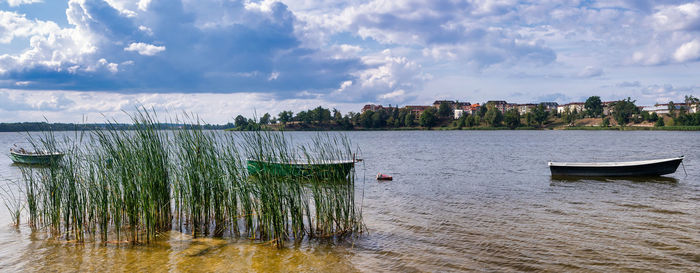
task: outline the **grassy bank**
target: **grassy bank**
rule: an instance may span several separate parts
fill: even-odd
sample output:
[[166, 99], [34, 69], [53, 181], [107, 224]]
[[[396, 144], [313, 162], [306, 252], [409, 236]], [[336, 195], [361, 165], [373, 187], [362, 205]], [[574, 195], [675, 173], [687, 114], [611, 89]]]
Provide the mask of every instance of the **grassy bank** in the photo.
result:
[[621, 127], [621, 126], [599, 127], [601, 126], [579, 126], [577, 127], [563, 127], [560, 129], [567, 130], [606, 130], [629, 131], [700, 131], [700, 126], [671, 126], [651, 127], [629, 126]]
[[[336, 131], [414, 131], [435, 130], [439, 131], [448, 130], [471, 130], [475, 131], [498, 130], [603, 130], [626, 131], [635, 130], [658, 131], [700, 131], [700, 126], [667, 126], [657, 127], [627, 126], [623, 127], [619, 126], [610, 126], [606, 127], [598, 126], [568, 126], [560, 124], [551, 124], [541, 127], [523, 126], [514, 128], [512, 129], [504, 126], [494, 127], [487, 126], [465, 127], [460, 128], [451, 126], [437, 127], [425, 128], [427, 127], [409, 127], [387, 128], [355, 128], [348, 130], [344, 129], [340, 129]], [[325, 128], [319, 129], [308, 128], [304, 129], [291, 129], [287, 128], [283, 129], [277, 128], [274, 130], [287, 131], [335, 131], [332, 129]]]

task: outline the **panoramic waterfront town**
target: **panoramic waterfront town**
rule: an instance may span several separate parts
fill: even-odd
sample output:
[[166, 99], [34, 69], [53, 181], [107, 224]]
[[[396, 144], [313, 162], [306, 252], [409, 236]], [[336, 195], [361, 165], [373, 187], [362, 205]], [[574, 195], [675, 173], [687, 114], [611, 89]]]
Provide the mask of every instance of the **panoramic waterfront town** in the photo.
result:
[[0, 273], [31, 272], [349, 272], [700, 272], [700, 0], [581, 0], [565, 1], [459, 0], [0, 0]]
[[[545, 111], [558, 114], [568, 113], [582, 113], [586, 111], [585, 102], [572, 102], [561, 105], [555, 102], [523, 103], [511, 103], [501, 100], [483, 102], [484, 107], [491, 105], [503, 113], [513, 110], [517, 111], [521, 116], [530, 113], [540, 105], [544, 106]], [[457, 100], [437, 100], [431, 105], [407, 105], [402, 107], [396, 106], [384, 106], [380, 104], [367, 104], [361, 109], [360, 114], [369, 111], [377, 111], [381, 109], [393, 111], [395, 109], [399, 110], [404, 109], [413, 113], [418, 116], [424, 111], [430, 107], [438, 108], [445, 103], [452, 110], [454, 119], [458, 119], [464, 115], [470, 115], [478, 113], [483, 105], [477, 103], [473, 104], [469, 102], [461, 102]], [[651, 106], [637, 106], [640, 112], [655, 113], [658, 115], [664, 114], [668, 114], [672, 111], [684, 111], [684, 108], [689, 113], [696, 113], [700, 107], [699, 103], [691, 97], [688, 102], [676, 103], [672, 102], [664, 103], [657, 103]], [[605, 101], [600, 104], [602, 107], [603, 115], [610, 115], [613, 110], [614, 104], [620, 101]]]
[[291, 111], [283, 111], [275, 116], [266, 113], [259, 118], [251, 118], [240, 115], [226, 128], [230, 130], [257, 130], [262, 129], [285, 130], [361, 130], [442, 129], [587, 129], [632, 130], [636, 129], [655, 130], [700, 130], [700, 101], [694, 95], [686, 95], [683, 101], [660, 103], [648, 106], [638, 105], [630, 98], [612, 101], [602, 101], [599, 96], [591, 96], [583, 102], [573, 102], [562, 104], [555, 102], [523, 103], [512, 103], [502, 100], [495, 100], [479, 103], [455, 100], [436, 100], [430, 105], [396, 105], [366, 104], [357, 112], [349, 112], [344, 115], [336, 109], [327, 109], [322, 106], [295, 113]]

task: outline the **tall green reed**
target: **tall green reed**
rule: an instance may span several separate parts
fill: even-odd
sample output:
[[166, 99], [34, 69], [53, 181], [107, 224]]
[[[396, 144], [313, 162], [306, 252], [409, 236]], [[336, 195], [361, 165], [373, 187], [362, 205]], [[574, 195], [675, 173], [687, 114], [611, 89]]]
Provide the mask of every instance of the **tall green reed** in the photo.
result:
[[330, 162], [354, 162], [350, 140], [342, 135], [318, 135], [305, 143], [295, 144], [291, 138], [280, 132], [251, 132], [233, 133], [203, 130], [199, 119], [185, 115], [188, 126], [174, 130], [162, 130], [155, 111], [140, 109], [130, 115], [134, 130], [122, 130], [110, 121], [106, 128], [70, 138], [59, 139], [50, 131], [30, 140], [34, 149], [67, 153], [59, 163], [43, 168], [22, 167], [22, 179], [30, 227], [35, 230], [47, 229], [54, 235], [81, 241], [92, 236], [104, 242], [127, 240], [132, 243], [151, 242], [161, 234], [174, 228], [196, 236], [243, 236], [256, 240], [270, 241], [281, 247], [290, 239], [299, 240], [306, 237], [327, 237], [363, 232], [362, 218], [355, 202], [355, 171], [312, 167], [302, 176], [286, 175], [265, 171], [252, 174], [248, 172], [248, 160], [319, 167]]
[[21, 213], [24, 208], [24, 204], [22, 201], [21, 192], [19, 191], [20, 187], [18, 187], [20, 182], [16, 180], [7, 179], [3, 179], [4, 183], [0, 185], [0, 198], [8, 211], [10, 215], [13, 226], [18, 227], [20, 224], [21, 217]]

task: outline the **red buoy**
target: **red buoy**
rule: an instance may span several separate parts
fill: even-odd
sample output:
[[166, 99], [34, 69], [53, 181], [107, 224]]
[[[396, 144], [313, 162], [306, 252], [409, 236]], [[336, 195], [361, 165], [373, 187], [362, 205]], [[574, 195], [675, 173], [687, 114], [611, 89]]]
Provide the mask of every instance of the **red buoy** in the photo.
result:
[[378, 173], [376, 177], [377, 180], [385, 180], [389, 181], [393, 180], [393, 177], [389, 175]]

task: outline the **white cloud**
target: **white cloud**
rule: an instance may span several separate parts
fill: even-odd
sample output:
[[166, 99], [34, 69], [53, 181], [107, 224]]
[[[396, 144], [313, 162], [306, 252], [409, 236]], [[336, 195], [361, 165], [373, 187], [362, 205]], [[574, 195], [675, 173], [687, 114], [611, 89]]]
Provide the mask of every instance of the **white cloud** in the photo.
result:
[[148, 7], [152, 0], [139, 0], [138, 2], [138, 6], [139, 10], [144, 11], [146, 11]]
[[7, 0], [8, 5], [12, 7], [21, 6], [19, 5], [27, 4], [40, 3], [44, 1], [42, 0]]
[[345, 81], [341, 83], [339, 88], [330, 95], [334, 98], [341, 100], [374, 100], [378, 98], [392, 102], [400, 102], [405, 101], [407, 92], [420, 90], [423, 83], [429, 77], [422, 70], [421, 65], [403, 56], [396, 56], [389, 50], [385, 50], [378, 54], [364, 57], [363, 62], [370, 68], [356, 73], [356, 79], [353, 81]]
[[378, 98], [383, 100], [390, 99], [394, 99], [398, 97], [402, 96], [406, 93], [405, 92], [404, 90], [398, 90], [378, 96]]
[[691, 30], [696, 30], [700, 29], [700, 3], [688, 3], [676, 6], [671, 5], [667, 6], [661, 6], [655, 9], [657, 10], [652, 16], [654, 27], [659, 30], [666, 31]]
[[53, 22], [49, 21], [31, 20], [27, 19], [25, 15], [14, 12], [0, 10], [0, 43], [10, 43], [16, 37], [28, 37], [46, 35], [60, 31], [58, 25]]
[[700, 31], [700, 3], [686, 3], [678, 5], [662, 5], [654, 7], [654, 12], [647, 17], [645, 26], [648, 26], [648, 33], [644, 41], [645, 45], [635, 50], [631, 58], [633, 64], [652, 65], [662, 65], [676, 63], [686, 63], [698, 61], [700, 58], [700, 50], [697, 37], [697, 32]]
[[672, 84], [649, 84], [651, 85], [642, 86], [639, 90], [639, 96], [649, 102], [648, 104], [657, 103], [665, 103], [669, 101], [673, 101], [678, 102], [683, 101], [685, 95], [692, 94], [697, 94], [700, 90], [700, 85], [682, 86], [675, 86]]
[[151, 28], [141, 25], [140, 27], [139, 25], [139, 30], [142, 31], [148, 35], [151, 36], [153, 35], [153, 32]]
[[597, 77], [603, 75], [603, 69], [599, 68], [600, 67], [586, 66], [583, 70], [578, 73], [577, 76], [583, 78], [588, 78]]
[[270, 74], [268, 78], [268, 81], [272, 81], [277, 79], [279, 77], [280, 73], [278, 72], [274, 72], [270, 73]]
[[35, 92], [0, 90], [0, 110], [17, 111], [28, 111], [51, 112], [66, 110], [75, 105], [75, 102], [71, 99], [63, 92]]
[[104, 67], [111, 72], [114, 73], [118, 72], [118, 64], [109, 62], [105, 59], [103, 58], [99, 60], [98, 61], [98, 66]]
[[[677, 63], [697, 69], [700, 64], [700, 3], [673, 4], [669, 1], [596, 1], [426, 0], [387, 1], [383, 0], [290, 0], [282, 2], [271, 0], [216, 1], [116, 0], [70, 0], [66, 14], [69, 26], [41, 20], [40, 16], [0, 10], [0, 42], [12, 47], [26, 42], [26, 49], [0, 54], [0, 83], [8, 88], [100, 90], [114, 92], [257, 92], [280, 98], [302, 98], [306, 100], [404, 102], [441, 95], [447, 92], [461, 93], [468, 98], [481, 90], [480, 98], [489, 99], [487, 94], [512, 94], [542, 82], [550, 82], [555, 78], [599, 77], [596, 82], [608, 81], [610, 86], [623, 81], [632, 82], [642, 79], [646, 82], [670, 81], [690, 87], [696, 80], [674, 67]], [[568, 83], [563, 80], [532, 92], [532, 98], [569, 89]], [[449, 88], [425, 88], [429, 81], [450, 80]], [[510, 75], [533, 75], [518, 80], [518, 86], [507, 86]], [[595, 89], [583, 85], [577, 96]], [[93, 83], [71, 87], [70, 83]]]
[[700, 59], [700, 40], [696, 39], [695, 40], [682, 44], [673, 54], [675, 60], [679, 62], [694, 61]]
[[35, 91], [0, 89], [0, 112], [5, 112], [0, 118], [0, 122], [35, 121], [43, 121], [45, 116], [50, 122], [82, 122], [83, 117], [87, 118], [87, 122], [104, 122], [105, 118], [116, 119], [120, 122], [129, 122], [123, 111], [132, 112], [140, 106], [159, 111], [159, 117], [164, 119], [173, 118], [178, 114], [183, 112], [196, 113], [207, 123], [221, 124], [232, 122], [235, 116], [240, 115], [251, 117], [257, 112], [259, 116], [267, 112], [274, 116], [282, 110], [290, 110], [294, 112], [311, 109], [320, 105], [327, 108], [336, 108], [344, 112], [353, 111], [357, 112], [363, 105], [356, 103], [341, 103], [315, 98], [277, 99], [273, 96], [259, 93], [238, 93], [222, 94], [204, 93], [192, 94], [182, 93], [150, 94], [146, 93], [128, 94], [105, 92], [47, 91]]
[[137, 43], [132, 43], [127, 47], [123, 49], [126, 51], [133, 51], [137, 52], [141, 55], [150, 56], [152, 56], [166, 50], [166, 46], [157, 46], [145, 43], [139, 42]]
[[0, 73], [17, 69], [24, 69], [41, 66], [60, 71], [68, 71], [70, 66], [85, 61], [85, 56], [96, 51], [93, 36], [80, 29], [62, 28], [52, 21], [28, 20], [25, 15], [21, 15], [14, 12], [0, 11], [0, 43], [10, 43], [17, 37], [29, 38], [29, 47], [17, 54], [6, 54], [0, 55]]

